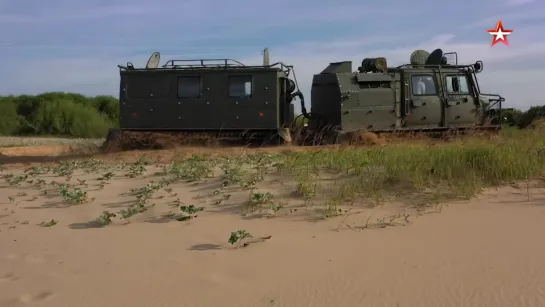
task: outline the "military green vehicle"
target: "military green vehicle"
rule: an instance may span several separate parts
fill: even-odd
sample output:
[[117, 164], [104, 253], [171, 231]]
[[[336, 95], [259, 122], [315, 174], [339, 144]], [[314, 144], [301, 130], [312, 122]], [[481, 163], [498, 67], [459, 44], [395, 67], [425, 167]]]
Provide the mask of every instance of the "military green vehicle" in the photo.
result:
[[419, 131], [430, 132], [475, 129], [497, 130], [501, 129], [500, 121], [494, 120], [501, 117], [502, 102], [506, 100], [502, 96], [481, 93], [476, 75], [483, 70], [483, 62], [479, 61], [470, 65], [459, 65], [456, 52], [443, 54], [441, 48], [429, 53], [423, 50], [417, 50], [410, 56], [410, 64], [389, 68], [385, 58], [365, 58], [357, 72], [352, 72], [352, 62], [343, 62], [331, 63], [321, 73], [314, 75], [311, 92], [311, 113], [302, 115], [310, 119], [308, 126], [310, 136], [318, 131], [335, 139], [328, 138], [326, 142], [333, 142], [345, 133], [357, 131], [382, 132], [394, 132]]
[[[328, 144], [342, 142], [347, 134], [362, 131], [374, 132], [441, 131], [476, 129], [501, 129], [499, 122], [503, 96], [480, 93], [477, 75], [483, 68], [482, 60], [470, 65], [458, 65], [456, 52], [443, 54], [440, 48], [431, 53], [419, 49], [410, 56], [410, 64], [389, 68], [385, 58], [365, 58], [356, 73], [352, 71], [352, 62], [333, 62], [313, 78], [311, 93], [311, 113], [307, 112], [303, 96], [299, 90], [293, 67], [282, 63], [269, 64], [269, 52], [265, 49], [262, 65], [248, 66], [234, 60], [169, 60], [159, 69], [160, 55], [154, 52], [145, 68], [136, 68], [130, 63], [120, 67], [120, 128], [109, 131], [107, 144], [113, 141], [122, 148], [160, 148], [184, 144], [207, 144], [226, 141], [265, 144], [291, 143], [293, 138], [295, 144]], [[308, 126], [296, 128], [293, 103], [297, 97], [301, 105], [302, 116], [308, 120]]]
[[264, 61], [262, 65], [247, 66], [237, 61], [228, 59], [170, 60], [159, 68], [160, 55], [157, 51], [150, 58], [145, 68], [135, 68], [130, 62], [125, 66], [118, 66], [120, 70], [120, 108], [119, 129], [111, 129], [108, 136], [108, 142], [114, 141], [125, 148], [165, 147], [171, 144], [197, 144], [235, 141], [268, 143], [290, 142], [290, 127], [294, 121], [294, 107], [291, 102], [297, 97], [302, 97], [293, 76], [293, 67], [282, 63], [269, 64], [269, 54], [266, 48], [264, 54]]

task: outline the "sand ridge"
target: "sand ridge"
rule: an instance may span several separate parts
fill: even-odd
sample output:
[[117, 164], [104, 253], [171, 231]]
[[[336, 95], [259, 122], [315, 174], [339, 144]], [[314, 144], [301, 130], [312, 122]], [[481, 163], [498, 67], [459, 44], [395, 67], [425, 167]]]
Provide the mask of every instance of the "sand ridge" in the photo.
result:
[[[339, 217], [323, 218], [324, 211], [292, 195], [290, 183], [270, 174], [254, 189], [225, 185], [225, 178], [212, 178], [192, 182], [178, 181], [158, 189], [149, 197], [145, 188], [162, 183], [164, 166], [159, 159], [142, 170], [137, 163], [121, 167], [93, 162], [71, 169], [69, 164], [59, 164], [46, 172], [45, 168], [5, 168], [1, 175], [12, 174], [2, 180], [0, 191], [0, 306], [204, 306], [538, 306], [545, 306], [545, 248], [540, 242], [540, 234], [545, 231], [545, 191], [541, 183], [521, 184], [486, 191], [473, 200], [453, 202], [421, 208], [409, 207], [393, 202], [377, 206], [343, 206]], [[228, 241], [229, 235], [235, 230], [245, 230], [252, 234], [247, 247], [234, 248]], [[121, 210], [138, 209], [134, 204], [138, 196], [148, 198], [145, 210], [125, 219], [119, 218]], [[108, 226], [98, 224], [97, 219], [106, 210], [117, 215]], [[266, 203], [267, 193], [282, 198], [282, 208], [278, 209], [278, 200]], [[264, 205], [255, 208], [247, 202], [256, 194], [254, 201]], [[195, 168], [184, 172], [194, 176], [203, 169]], [[75, 190], [88, 192], [84, 196]]]

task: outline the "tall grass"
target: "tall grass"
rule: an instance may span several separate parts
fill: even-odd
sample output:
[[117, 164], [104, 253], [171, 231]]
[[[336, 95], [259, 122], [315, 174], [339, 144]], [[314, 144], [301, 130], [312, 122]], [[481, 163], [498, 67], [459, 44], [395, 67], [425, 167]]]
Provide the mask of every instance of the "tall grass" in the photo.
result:
[[[401, 196], [426, 201], [439, 198], [468, 198], [473, 196], [484, 188], [521, 180], [525, 180], [545, 175], [545, 135], [544, 131], [528, 130], [507, 130], [499, 139], [489, 140], [473, 138], [440, 144], [432, 144], [421, 142], [409, 142], [377, 147], [348, 147], [333, 151], [291, 153], [283, 160], [282, 169], [294, 173], [300, 185], [314, 186], [317, 181], [331, 198], [330, 202], [337, 204], [358, 199], [371, 199], [376, 202], [391, 196]], [[344, 174], [324, 183], [324, 174]]]

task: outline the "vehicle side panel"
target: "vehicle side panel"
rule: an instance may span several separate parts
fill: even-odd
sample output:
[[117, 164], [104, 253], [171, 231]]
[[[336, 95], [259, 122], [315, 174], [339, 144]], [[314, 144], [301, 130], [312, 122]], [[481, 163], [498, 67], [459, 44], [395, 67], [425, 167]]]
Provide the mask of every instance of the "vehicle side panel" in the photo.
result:
[[396, 111], [396, 104], [399, 98], [398, 89], [399, 80], [396, 75], [384, 74], [363, 74], [338, 74], [339, 83], [343, 100], [341, 105], [342, 125], [342, 130], [346, 132], [361, 130], [367, 130], [371, 131], [395, 129], [397, 120]]
[[[278, 95], [278, 70], [274, 69], [250, 70], [239, 70], [234, 71], [228, 70], [206, 70], [196, 71], [191, 70], [125, 71], [121, 72], [120, 107], [120, 128], [172, 130], [234, 130], [257, 129], [275, 129], [279, 126]], [[230, 80], [237, 77], [251, 79], [251, 93], [247, 96], [232, 97], [233, 87], [230, 87]], [[179, 77], [201, 77], [198, 82], [189, 82], [190, 78], [182, 79], [179, 84]], [[179, 93], [179, 89], [185, 86], [186, 90]], [[199, 86], [198, 92], [194, 92], [197, 83]]]

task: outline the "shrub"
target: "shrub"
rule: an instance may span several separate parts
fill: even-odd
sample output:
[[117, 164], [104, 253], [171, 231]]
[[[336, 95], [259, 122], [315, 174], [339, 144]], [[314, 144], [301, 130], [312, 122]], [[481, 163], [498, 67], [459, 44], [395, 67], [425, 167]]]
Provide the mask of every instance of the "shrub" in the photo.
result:
[[545, 106], [535, 106], [533, 107], [532, 107], [527, 111], [523, 113], [522, 114], [519, 118], [518, 125], [519, 128], [526, 128], [530, 126], [533, 122], [538, 120], [541, 118], [545, 117]]
[[110, 96], [106, 96], [102, 95], [103, 96], [97, 96], [90, 99], [90, 103], [103, 115], [109, 118], [113, 122], [117, 122], [119, 117], [119, 101], [115, 98]]
[[17, 108], [16, 104], [11, 101], [6, 99], [5, 101], [0, 100], [0, 135], [11, 135], [15, 134], [20, 130], [21, 126], [20, 116], [17, 113]]
[[41, 104], [36, 111], [34, 119], [34, 124], [40, 134], [79, 137], [85, 138], [100, 137], [104, 137], [111, 125], [108, 119], [97, 112], [97, 110], [87, 105], [78, 105], [67, 99], [53, 101]]
[[68, 126], [69, 128], [66, 135], [83, 138], [101, 138], [106, 137], [108, 131], [112, 126], [112, 121], [107, 117], [96, 112], [96, 110], [88, 106], [76, 108], [71, 115], [71, 122]]
[[11, 96], [0, 97], [0, 135], [43, 135], [77, 137], [85, 138], [90, 137], [104, 137], [110, 127], [118, 126], [119, 110], [119, 104], [116, 98], [109, 96], [86, 97], [75, 93], [51, 92], [33, 96], [29, 95]]

